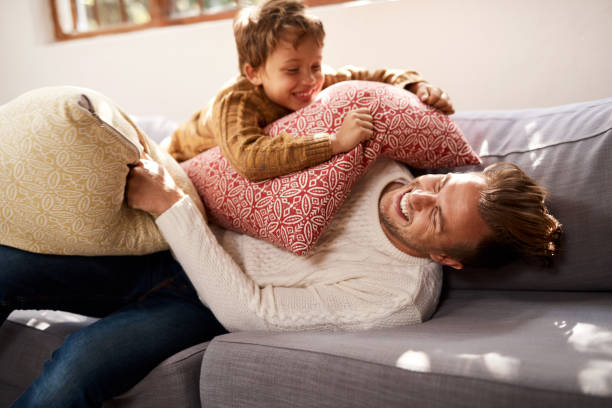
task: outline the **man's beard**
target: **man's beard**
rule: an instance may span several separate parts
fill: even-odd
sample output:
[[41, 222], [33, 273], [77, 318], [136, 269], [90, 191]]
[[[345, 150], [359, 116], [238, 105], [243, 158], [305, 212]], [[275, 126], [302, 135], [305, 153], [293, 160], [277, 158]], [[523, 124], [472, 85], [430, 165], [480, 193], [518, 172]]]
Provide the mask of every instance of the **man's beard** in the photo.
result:
[[416, 252], [421, 254], [423, 257], [427, 257], [430, 251], [425, 249], [423, 246], [416, 243], [412, 240], [404, 235], [399, 228], [394, 225], [379, 208], [379, 218], [388, 233], [394, 237], [398, 241], [406, 247]]

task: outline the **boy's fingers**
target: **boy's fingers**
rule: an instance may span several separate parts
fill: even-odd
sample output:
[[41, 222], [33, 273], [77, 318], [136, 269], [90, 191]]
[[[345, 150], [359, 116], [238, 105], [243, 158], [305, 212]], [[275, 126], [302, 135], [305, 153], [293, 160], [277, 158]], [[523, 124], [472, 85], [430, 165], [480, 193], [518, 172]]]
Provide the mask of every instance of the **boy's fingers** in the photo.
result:
[[448, 103], [448, 100], [446, 94], [443, 92], [441, 92], [439, 98], [431, 105], [437, 108], [440, 108]]
[[451, 103], [447, 104], [443, 107], [439, 109], [444, 113], [448, 115], [452, 114], [455, 112], [453, 107]]
[[436, 105], [440, 100], [440, 99], [442, 92], [439, 88], [432, 88], [434, 89], [430, 89], [430, 96], [428, 100], [428, 104], [432, 106], [436, 106]]
[[428, 99], [430, 95], [429, 92], [428, 87], [424, 86], [422, 86], [418, 88], [417, 95], [420, 99], [421, 101], [426, 102]]
[[372, 122], [373, 120], [372, 116], [368, 113], [361, 113], [354, 116], [359, 120]]
[[440, 98], [433, 106], [439, 109], [445, 113], [450, 114], [454, 113], [454, 110], [452, 106], [452, 101], [451, 103], [449, 96], [444, 92], [443, 91], [440, 97]]
[[359, 123], [360, 126], [369, 129], [373, 129], [374, 127], [374, 125], [371, 120], [360, 120]]

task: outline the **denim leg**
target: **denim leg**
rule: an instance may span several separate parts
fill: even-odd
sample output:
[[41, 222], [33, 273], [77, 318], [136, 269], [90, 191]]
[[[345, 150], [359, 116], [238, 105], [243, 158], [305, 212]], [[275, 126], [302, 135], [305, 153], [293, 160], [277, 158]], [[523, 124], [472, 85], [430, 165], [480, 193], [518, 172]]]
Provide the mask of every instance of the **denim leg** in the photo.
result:
[[168, 289], [147, 296], [144, 300], [137, 302], [70, 335], [62, 346], [54, 352], [51, 360], [45, 363], [42, 374], [11, 407], [98, 407], [104, 401], [127, 391], [163, 360], [179, 351], [196, 344], [209, 340], [225, 331], [210, 311], [196, 299], [177, 296]]
[[103, 318], [97, 322], [70, 335], [44, 366], [40, 376], [15, 403], [14, 407], [85, 407], [100, 406], [102, 402], [128, 390], [164, 359], [183, 349], [207, 340], [225, 331], [209, 309], [201, 304], [194, 289], [180, 266], [167, 251], [145, 256], [95, 257], [64, 256], [35, 254], [0, 245], [0, 310], [4, 318], [14, 309], [57, 309]]
[[181, 269], [168, 251], [142, 256], [66, 256], [38, 254], [0, 245], [0, 325], [12, 310], [23, 309], [45, 309], [62, 310], [97, 317], [102, 317], [122, 307], [150, 290], [161, 282], [172, 277], [172, 274]]

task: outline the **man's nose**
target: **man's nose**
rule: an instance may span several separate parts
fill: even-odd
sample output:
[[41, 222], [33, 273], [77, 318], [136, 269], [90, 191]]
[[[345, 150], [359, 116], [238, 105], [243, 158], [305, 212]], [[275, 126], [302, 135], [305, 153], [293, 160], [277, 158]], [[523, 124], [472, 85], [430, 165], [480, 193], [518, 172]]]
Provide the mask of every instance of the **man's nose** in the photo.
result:
[[435, 204], [436, 198], [436, 194], [434, 193], [421, 190], [416, 190], [412, 192], [412, 198], [411, 203], [414, 209], [418, 211], [429, 208]]

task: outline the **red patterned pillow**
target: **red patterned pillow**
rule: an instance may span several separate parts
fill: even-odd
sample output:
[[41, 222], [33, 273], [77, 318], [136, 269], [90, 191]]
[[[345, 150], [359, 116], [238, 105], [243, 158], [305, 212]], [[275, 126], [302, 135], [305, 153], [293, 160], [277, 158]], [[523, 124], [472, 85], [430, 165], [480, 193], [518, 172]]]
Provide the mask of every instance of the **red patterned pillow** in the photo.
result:
[[419, 168], [441, 168], [480, 163], [479, 159], [465, 140], [461, 131], [447, 116], [432, 108], [426, 106], [413, 94], [403, 89], [382, 83], [358, 81], [346, 81], [334, 85], [322, 91], [315, 102], [275, 122], [266, 128], [266, 134], [273, 136], [284, 130], [297, 137], [322, 132], [333, 133], [339, 128], [347, 112], [362, 107], [368, 107], [374, 119], [375, 135], [370, 141], [315, 167], [260, 182], [251, 182], [239, 175], [221, 154], [218, 147], [206, 151], [182, 164], [187, 173], [198, 190], [212, 221], [221, 226], [265, 240], [300, 255], [311, 249], [349, 193], [355, 182], [381, 154]]

